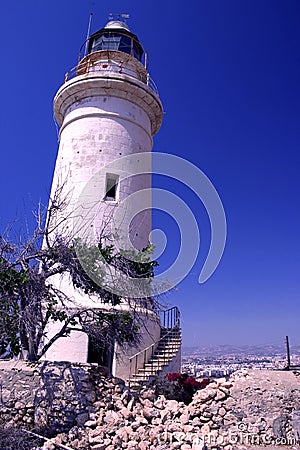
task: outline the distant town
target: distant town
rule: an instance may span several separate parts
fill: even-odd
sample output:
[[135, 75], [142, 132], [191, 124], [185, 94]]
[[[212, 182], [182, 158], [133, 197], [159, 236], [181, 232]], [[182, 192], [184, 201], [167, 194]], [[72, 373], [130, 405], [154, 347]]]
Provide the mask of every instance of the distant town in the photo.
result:
[[[283, 369], [287, 367], [287, 353], [284, 345], [280, 346], [271, 345], [269, 346], [239, 346], [222, 345], [216, 346], [182, 347], [182, 372], [186, 372], [198, 378], [205, 378], [203, 377], [216, 378], [227, 377], [232, 373], [238, 370], [245, 369]], [[290, 360], [291, 366], [298, 366], [300, 369], [300, 346], [295, 346], [291, 349]]]

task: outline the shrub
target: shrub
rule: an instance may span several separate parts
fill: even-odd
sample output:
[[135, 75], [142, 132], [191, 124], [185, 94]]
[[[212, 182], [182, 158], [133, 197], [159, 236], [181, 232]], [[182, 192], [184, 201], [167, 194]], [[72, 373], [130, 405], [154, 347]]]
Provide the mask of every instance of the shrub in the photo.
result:
[[197, 390], [202, 389], [206, 387], [210, 381], [207, 377], [201, 381], [197, 381], [193, 376], [190, 376], [186, 373], [170, 373], [165, 376], [156, 386], [156, 391], [157, 395], [164, 395], [168, 399], [173, 399], [184, 402], [186, 404], [190, 403], [194, 394]]

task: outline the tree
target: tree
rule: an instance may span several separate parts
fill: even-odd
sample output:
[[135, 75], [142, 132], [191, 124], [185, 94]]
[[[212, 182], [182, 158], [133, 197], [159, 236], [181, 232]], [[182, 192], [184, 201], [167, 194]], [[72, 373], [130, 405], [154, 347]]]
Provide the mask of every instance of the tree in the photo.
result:
[[[135, 346], [139, 341], [140, 316], [132, 308], [130, 312], [119, 311], [113, 308], [124, 301], [130, 302], [130, 298], [125, 299], [113, 291], [105, 288], [105, 271], [101, 272], [99, 261], [106, 261], [109, 265], [134, 278], [145, 277], [151, 279], [156, 262], [151, 260], [151, 247], [133, 255], [127, 251], [116, 250], [113, 244], [108, 243], [107, 236], [95, 245], [89, 245], [81, 239], [60, 233], [61, 227], [52, 227], [53, 217], [58, 211], [62, 212], [64, 202], [60, 202], [57, 195], [48, 207], [46, 225], [43, 227], [43, 216], [39, 210], [37, 216], [37, 226], [31, 236], [15, 242], [7, 236], [0, 236], [0, 357], [20, 356], [31, 361], [38, 361], [58, 338], [67, 336], [73, 331], [80, 331], [88, 334], [92, 341], [101, 347], [112, 346], [113, 342], [124, 343]], [[52, 279], [56, 276], [68, 276], [75, 289], [93, 297], [110, 307], [104, 311], [101, 306], [93, 308], [84, 308], [74, 305], [70, 306], [70, 300], [65, 292], [57, 288]], [[49, 340], [43, 341], [47, 333], [47, 327], [51, 321], [59, 323], [59, 331]], [[144, 298], [139, 301], [147, 300], [155, 308], [154, 298]], [[97, 274], [97, 280], [102, 279], [101, 283], [95, 281], [93, 274]], [[86, 264], [90, 270], [86, 272]]]

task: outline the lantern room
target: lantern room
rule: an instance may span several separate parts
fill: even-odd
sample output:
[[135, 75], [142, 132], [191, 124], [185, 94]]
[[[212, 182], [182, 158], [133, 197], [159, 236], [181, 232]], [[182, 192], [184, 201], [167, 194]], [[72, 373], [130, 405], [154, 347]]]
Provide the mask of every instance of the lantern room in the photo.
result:
[[141, 62], [143, 61], [144, 50], [137, 37], [137, 36], [130, 32], [126, 23], [117, 20], [113, 20], [108, 22], [106, 26], [89, 37], [86, 47], [86, 55], [97, 51], [106, 50], [118, 51], [129, 54]]

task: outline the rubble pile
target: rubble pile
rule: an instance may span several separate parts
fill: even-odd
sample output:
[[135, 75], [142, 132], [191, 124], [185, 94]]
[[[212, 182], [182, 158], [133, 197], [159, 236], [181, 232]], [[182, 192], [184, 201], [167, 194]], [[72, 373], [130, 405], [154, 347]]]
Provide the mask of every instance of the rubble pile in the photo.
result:
[[[82, 426], [75, 426], [68, 433], [58, 435], [52, 442], [68, 445], [75, 449], [112, 450], [124, 449], [133, 450], [163, 450], [172, 449], [189, 450], [202, 450], [205, 444], [208, 448], [222, 448], [228, 450], [250, 446], [295, 445], [300, 438], [300, 380], [292, 373], [263, 371], [237, 372], [229, 381], [223, 380], [211, 383], [204, 389], [198, 391], [189, 405], [173, 400], [167, 400], [162, 394], [157, 398], [153, 389], [144, 389], [137, 393], [132, 393], [126, 388], [121, 380], [112, 379], [106, 381], [103, 397], [94, 403], [94, 411], [90, 413], [89, 418]], [[51, 442], [44, 448], [51, 449]]]
[[128, 389], [121, 379], [107, 377], [101, 368], [91, 365], [79, 365], [68, 363], [46, 363], [30, 364], [13, 362], [10, 367], [0, 362], [0, 426], [13, 427], [18, 430], [27, 429], [43, 435], [54, 436], [40, 448], [44, 450], [65, 449], [108, 450], [190, 450], [220, 448], [226, 450], [243, 449], [254, 445], [271, 449], [284, 446], [298, 448], [300, 440], [300, 377], [294, 372], [262, 370], [252, 370], [236, 372], [229, 380], [221, 379], [210, 383], [203, 389], [197, 391], [188, 405], [156, 394], [155, 388], [144, 388], [136, 391]]

